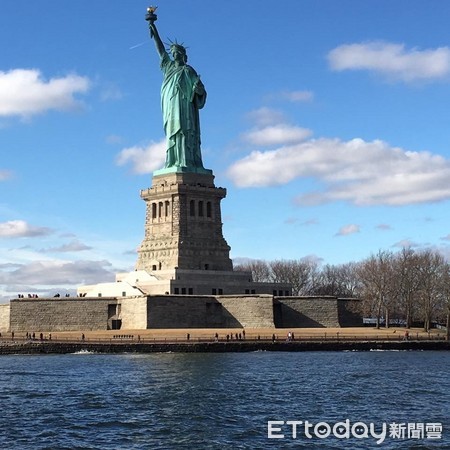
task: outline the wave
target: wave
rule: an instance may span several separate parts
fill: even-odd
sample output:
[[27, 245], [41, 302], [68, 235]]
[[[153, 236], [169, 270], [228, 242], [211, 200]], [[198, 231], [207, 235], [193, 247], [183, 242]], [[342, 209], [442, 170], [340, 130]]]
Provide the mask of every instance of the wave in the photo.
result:
[[96, 352], [84, 349], [77, 351], [70, 354], [79, 355], [96, 354]]

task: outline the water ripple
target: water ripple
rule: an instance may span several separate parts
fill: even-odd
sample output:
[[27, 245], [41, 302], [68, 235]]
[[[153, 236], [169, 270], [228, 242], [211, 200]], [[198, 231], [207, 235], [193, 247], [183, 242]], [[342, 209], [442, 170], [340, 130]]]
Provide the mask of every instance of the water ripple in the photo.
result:
[[450, 354], [445, 352], [336, 352], [286, 353], [257, 352], [248, 354], [186, 354], [112, 355], [6, 356], [0, 358], [1, 416], [0, 448], [5, 450], [114, 449], [240, 449], [315, 448], [320, 449], [349, 448], [356, 449], [371, 448], [375, 440], [340, 441], [336, 439], [308, 439], [303, 435], [297, 439], [269, 440], [267, 434], [267, 420], [308, 420], [314, 423], [325, 421], [332, 424], [344, 420], [373, 422], [377, 424], [403, 421], [409, 423], [440, 422], [444, 424], [443, 439], [433, 442], [429, 440], [386, 440], [382, 449], [413, 448], [450, 448]]

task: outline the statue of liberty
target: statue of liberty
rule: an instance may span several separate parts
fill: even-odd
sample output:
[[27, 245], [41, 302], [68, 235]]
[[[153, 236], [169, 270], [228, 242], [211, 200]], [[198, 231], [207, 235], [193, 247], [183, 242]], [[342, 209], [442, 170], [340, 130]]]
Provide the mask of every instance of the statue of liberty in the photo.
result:
[[171, 59], [165, 48], [154, 23], [157, 17], [154, 13], [156, 7], [149, 7], [146, 18], [149, 22], [150, 35], [154, 40], [157, 51], [161, 59], [160, 66], [164, 76], [161, 89], [161, 105], [167, 145], [166, 154], [165, 169], [173, 169], [169, 171], [178, 171], [211, 172], [203, 167], [200, 146], [200, 131], [199, 110], [205, 105], [207, 93], [203, 84], [195, 70], [187, 64], [187, 56], [185, 47], [177, 43], [170, 43]]

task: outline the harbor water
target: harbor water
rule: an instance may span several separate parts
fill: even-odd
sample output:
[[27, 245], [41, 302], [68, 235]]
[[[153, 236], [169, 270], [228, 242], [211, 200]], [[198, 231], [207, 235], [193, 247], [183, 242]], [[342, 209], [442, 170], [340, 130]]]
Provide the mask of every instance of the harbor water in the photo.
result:
[[311, 352], [193, 353], [123, 354], [113, 355], [85, 353], [61, 355], [13, 355], [0, 357], [0, 449], [14, 449], [259, 449], [309, 448], [329, 449], [352, 448], [415, 449], [450, 448], [450, 352], [375, 351], [371, 352]]

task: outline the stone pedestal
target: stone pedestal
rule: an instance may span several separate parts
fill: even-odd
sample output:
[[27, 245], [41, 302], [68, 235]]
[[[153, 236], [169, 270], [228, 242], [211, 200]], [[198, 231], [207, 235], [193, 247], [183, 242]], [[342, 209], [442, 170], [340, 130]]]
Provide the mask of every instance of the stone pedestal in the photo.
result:
[[230, 248], [223, 236], [220, 201], [226, 196], [226, 189], [215, 186], [213, 173], [180, 173], [159, 173], [153, 177], [152, 186], [148, 189], [141, 191], [141, 197], [146, 203], [145, 235], [138, 252], [138, 258], [136, 269], [154, 273], [157, 277], [157, 272], [172, 269], [226, 271], [233, 271], [232, 262], [229, 256]]
[[234, 271], [230, 255], [230, 248], [223, 236], [220, 201], [226, 196], [226, 189], [214, 186], [214, 176], [211, 171], [204, 169], [193, 172], [184, 172], [162, 169], [154, 173], [151, 187], [141, 192], [141, 197], [146, 203], [145, 235], [138, 252], [138, 256], [135, 271], [117, 274], [115, 283], [104, 283], [88, 286], [81, 286], [78, 290], [79, 295], [91, 297], [132, 297], [162, 295], [178, 295], [182, 296], [203, 295], [211, 296], [268, 294], [273, 295], [291, 295], [291, 286], [285, 283], [253, 283], [251, 272]]

